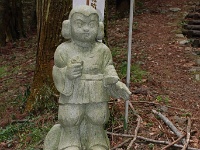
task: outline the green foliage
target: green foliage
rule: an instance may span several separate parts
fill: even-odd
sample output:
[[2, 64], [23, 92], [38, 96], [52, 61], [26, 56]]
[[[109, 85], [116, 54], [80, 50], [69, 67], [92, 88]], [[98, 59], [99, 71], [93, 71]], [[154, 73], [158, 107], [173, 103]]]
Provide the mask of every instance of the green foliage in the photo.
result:
[[30, 94], [30, 85], [27, 85], [26, 88], [25, 92], [23, 94], [21, 93], [18, 95], [14, 101], [17, 102], [17, 106], [19, 107], [21, 112], [23, 112], [25, 108], [25, 105]]
[[144, 1], [143, 1], [139, 0], [141, 1], [136, 1], [136, 13], [141, 14], [139, 13], [143, 13], [146, 8], [144, 6]]
[[131, 68], [131, 73], [133, 74], [131, 78], [132, 81], [138, 83], [142, 82], [142, 80], [148, 73], [146, 71], [142, 70], [139, 64], [134, 64], [136, 65], [132, 65]]
[[119, 73], [120, 78], [125, 78], [127, 74], [127, 62], [122, 62], [120, 66], [120, 75]]
[[1, 68], [0, 66], [0, 78], [1, 78], [7, 74], [7, 67], [6, 66], [2, 66]]
[[140, 8], [142, 8], [144, 6], [144, 2], [142, 1], [136, 1], [136, 6]]
[[11, 125], [7, 126], [4, 130], [1, 126], [0, 131], [0, 142], [7, 141], [7, 140], [11, 140], [16, 132], [21, 128], [18, 126], [14, 126]]
[[[37, 121], [39, 118], [39, 120], [43, 117], [39, 116], [38, 118], [31, 118], [29, 115], [29, 119], [28, 117], [26, 121], [25, 119], [24, 122], [20, 123], [14, 123], [7, 126], [5, 127], [7, 128], [0, 128], [0, 142], [6, 142], [14, 140], [18, 142], [18, 148], [16, 149], [25, 149], [24, 147], [26, 147], [26, 149], [34, 149], [35, 145], [45, 137], [47, 133], [50, 129], [54, 123], [50, 121], [49, 122], [44, 124], [42, 123], [38, 123]], [[11, 143], [12, 145], [12, 142]]]
[[146, 125], [146, 127], [151, 128], [149, 127], [153, 127], [154, 123], [152, 122], [148, 122]]
[[124, 50], [119, 47], [113, 47], [111, 50], [113, 58], [114, 57], [116, 57], [120, 55], [123, 51]]
[[[131, 66], [131, 81], [135, 83], [141, 83], [143, 78], [148, 74], [146, 71], [142, 70], [139, 64], [135, 64]], [[125, 78], [127, 74], [127, 62], [122, 62], [120, 68], [120, 75], [119, 73], [120, 78]]]
[[138, 22], [133, 22], [133, 30], [137, 30], [139, 25]]
[[179, 23], [181, 27], [182, 26], [187, 25], [187, 21], [186, 23], [184, 20]]
[[149, 143], [148, 145], [150, 150], [153, 150], [154, 148], [154, 144], [153, 143]]
[[169, 97], [167, 96], [158, 95], [156, 98], [156, 101], [160, 102], [164, 102], [166, 104], [170, 103], [169, 102]]
[[58, 107], [57, 99], [56, 101], [55, 99], [56, 97], [54, 96], [53, 89], [50, 87], [46, 85], [44, 85], [43, 88], [41, 88], [38, 92], [35, 97], [35, 101], [33, 105], [33, 112], [39, 113], [38, 112], [42, 113], [40, 112], [45, 112], [54, 110], [57, 111]]
[[185, 113], [181, 116], [187, 117], [191, 117], [192, 116], [191, 112], [187, 112]]

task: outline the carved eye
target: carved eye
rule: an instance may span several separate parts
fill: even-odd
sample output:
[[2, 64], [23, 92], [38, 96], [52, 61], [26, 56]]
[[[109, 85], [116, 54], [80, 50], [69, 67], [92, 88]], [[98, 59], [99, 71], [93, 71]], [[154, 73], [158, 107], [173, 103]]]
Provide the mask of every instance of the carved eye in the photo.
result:
[[77, 27], [81, 28], [83, 26], [83, 22], [81, 21], [76, 21], [76, 23]]
[[95, 27], [96, 24], [95, 23], [97, 22], [93, 21], [89, 23], [89, 25], [91, 28]]

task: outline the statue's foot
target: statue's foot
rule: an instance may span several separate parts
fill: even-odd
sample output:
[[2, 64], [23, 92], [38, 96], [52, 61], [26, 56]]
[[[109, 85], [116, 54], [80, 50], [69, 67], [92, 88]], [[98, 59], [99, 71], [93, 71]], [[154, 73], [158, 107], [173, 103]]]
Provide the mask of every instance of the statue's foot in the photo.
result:
[[105, 146], [101, 145], [96, 145], [92, 146], [89, 150], [108, 150], [109, 148]]
[[64, 149], [65, 150], [80, 150], [80, 148], [76, 146], [71, 146]]

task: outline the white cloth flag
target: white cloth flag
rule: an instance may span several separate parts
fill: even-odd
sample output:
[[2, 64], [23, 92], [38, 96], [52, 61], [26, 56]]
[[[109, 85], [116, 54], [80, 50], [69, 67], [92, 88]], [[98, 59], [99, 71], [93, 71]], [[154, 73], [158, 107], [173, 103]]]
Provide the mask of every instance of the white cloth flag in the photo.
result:
[[80, 5], [87, 5], [91, 6], [97, 10], [100, 20], [101, 21], [105, 20], [104, 19], [104, 12], [105, 4], [105, 0], [73, 0], [73, 8]]

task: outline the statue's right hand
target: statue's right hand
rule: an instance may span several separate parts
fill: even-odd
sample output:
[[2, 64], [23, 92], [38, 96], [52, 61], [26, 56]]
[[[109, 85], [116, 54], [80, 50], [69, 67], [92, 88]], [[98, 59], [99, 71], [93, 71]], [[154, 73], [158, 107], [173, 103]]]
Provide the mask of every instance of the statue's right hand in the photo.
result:
[[82, 75], [83, 63], [81, 62], [73, 62], [75, 63], [70, 63], [67, 68], [67, 75], [68, 79], [72, 79], [70, 80], [80, 77]]

